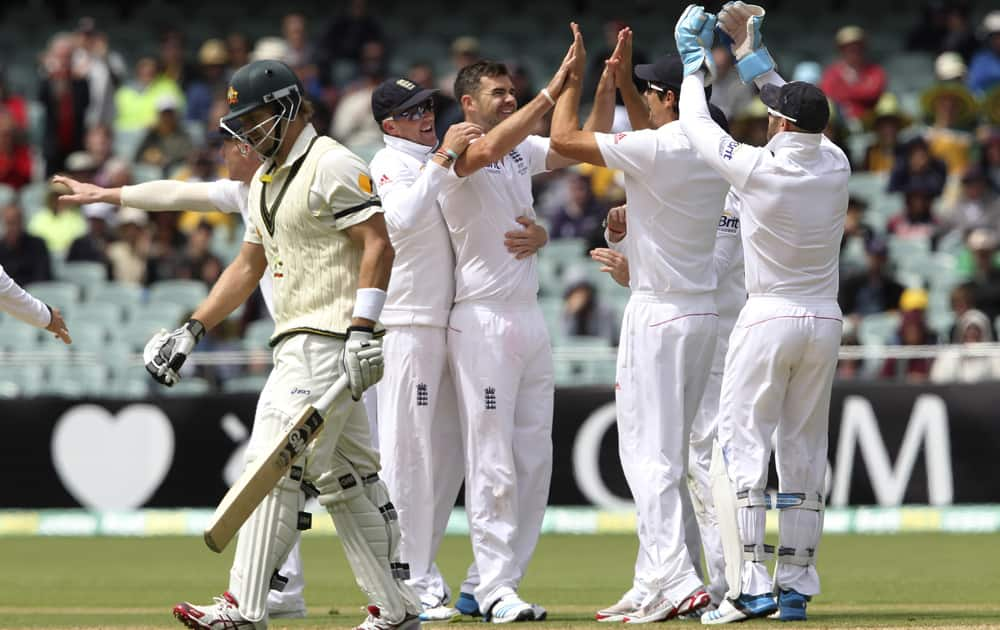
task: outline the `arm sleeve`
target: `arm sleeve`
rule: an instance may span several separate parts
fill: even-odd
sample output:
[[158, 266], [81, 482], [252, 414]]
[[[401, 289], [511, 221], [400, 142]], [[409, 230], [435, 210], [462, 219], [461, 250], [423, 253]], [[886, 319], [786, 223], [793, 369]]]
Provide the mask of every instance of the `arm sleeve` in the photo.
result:
[[[315, 216], [328, 220], [335, 229], [342, 230], [365, 221], [375, 214], [382, 211], [381, 202], [374, 189], [367, 165], [358, 157], [352, 153], [339, 151], [329, 151], [320, 159], [310, 190], [310, 197], [317, 196], [322, 200], [318, 209], [312, 210]], [[316, 208], [311, 201], [310, 208]]]
[[148, 211], [176, 211], [191, 210], [205, 212], [220, 210], [227, 212], [240, 212], [238, 207], [233, 210], [216, 205], [221, 197], [219, 185], [223, 191], [231, 184], [238, 185], [238, 183], [231, 180], [222, 180], [222, 182], [183, 182], [167, 180], [158, 180], [122, 187], [121, 192], [122, 205], [133, 207]]
[[437, 196], [449, 171], [431, 160], [423, 167], [419, 176], [414, 178], [410, 171], [402, 165], [392, 163], [392, 159], [375, 159], [371, 166], [373, 180], [377, 182], [377, 192], [381, 200], [386, 222], [391, 229], [403, 232], [420, 226], [437, 212], [436, 207]]
[[679, 108], [681, 125], [688, 139], [700, 156], [735, 188], [740, 189], [745, 186], [764, 149], [743, 144], [735, 140], [727, 133], [711, 118], [704, 93], [704, 80], [701, 72], [697, 72], [686, 77], [682, 84]]
[[655, 163], [657, 151], [657, 143], [655, 134], [650, 132], [629, 132], [616, 134], [600, 133], [594, 133], [596, 142], [607, 167], [623, 171], [631, 176], [640, 178], [652, 172]]
[[528, 160], [530, 173], [532, 175], [536, 175], [547, 171], [546, 163], [550, 149], [550, 142], [548, 138], [534, 135], [530, 135], [517, 146], [519, 151], [525, 153]]
[[246, 218], [244, 237], [244, 241], [255, 244], [263, 245], [261, 234], [254, 221], [252, 213], [250, 213]]
[[26, 323], [44, 329], [51, 321], [51, 313], [48, 307], [41, 301], [31, 295], [21, 287], [0, 267], [0, 310], [8, 313]]

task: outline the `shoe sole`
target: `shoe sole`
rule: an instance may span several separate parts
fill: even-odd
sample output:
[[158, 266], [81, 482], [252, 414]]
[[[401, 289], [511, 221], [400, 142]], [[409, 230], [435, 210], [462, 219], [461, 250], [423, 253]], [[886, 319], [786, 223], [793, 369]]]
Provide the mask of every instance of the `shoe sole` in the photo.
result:
[[602, 623], [620, 623], [624, 621], [627, 615], [621, 613], [609, 614], [603, 615], [598, 612], [595, 616], [595, 621]]
[[204, 630], [209, 627], [204, 625], [193, 618], [190, 615], [186, 607], [182, 605], [178, 605], [173, 608], [173, 616], [183, 625], [194, 630]]
[[[719, 618], [706, 620], [704, 615], [700, 621], [704, 625], [718, 625], [743, 621], [753, 619], [769, 617], [777, 611], [775, 610], [767, 610], [756, 613], [749, 613], [736, 609], [731, 612]], [[704, 613], [707, 615], [712, 613]]]

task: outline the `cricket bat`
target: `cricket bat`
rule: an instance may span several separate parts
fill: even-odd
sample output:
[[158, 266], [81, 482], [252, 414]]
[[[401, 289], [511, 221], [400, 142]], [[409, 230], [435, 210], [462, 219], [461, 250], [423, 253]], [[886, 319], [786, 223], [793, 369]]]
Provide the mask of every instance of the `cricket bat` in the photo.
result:
[[348, 377], [344, 373], [323, 395], [319, 400], [303, 409], [289, 429], [276, 440], [266, 456], [257, 460], [247, 468], [226, 494], [216, 509], [204, 535], [205, 544], [213, 551], [221, 553], [263, 499], [277, 484], [324, 426], [326, 413], [334, 401], [348, 386]]

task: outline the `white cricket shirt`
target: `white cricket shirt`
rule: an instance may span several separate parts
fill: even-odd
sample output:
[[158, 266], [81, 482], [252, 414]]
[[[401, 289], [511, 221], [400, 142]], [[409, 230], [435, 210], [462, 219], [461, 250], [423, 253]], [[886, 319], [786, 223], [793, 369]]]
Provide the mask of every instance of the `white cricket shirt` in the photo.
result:
[[454, 296], [454, 260], [448, 229], [440, 212], [437, 197], [449, 171], [429, 159], [434, 148], [396, 137], [384, 135], [385, 148], [376, 153], [370, 165], [372, 177], [381, 200], [389, 237], [396, 252], [385, 303], [380, 320], [385, 326], [421, 325], [446, 328]]
[[734, 327], [740, 311], [746, 302], [745, 271], [740, 231], [740, 200], [731, 189], [726, 198], [724, 210], [718, 222], [714, 255], [714, 267], [717, 280], [715, 298], [719, 320], [720, 334], [728, 334]]
[[499, 302], [535, 302], [538, 290], [537, 257], [533, 256], [518, 260], [504, 246], [504, 232], [523, 229], [515, 220], [520, 216], [535, 218], [531, 188], [531, 176], [544, 172], [549, 148], [549, 139], [538, 136], [529, 136], [498, 162], [486, 166], [467, 177], [460, 177], [451, 169], [439, 195], [442, 214], [448, 227], [455, 258], [455, 303], [477, 300]]
[[0, 311], [6, 312], [26, 323], [41, 328], [47, 327], [51, 322], [51, 313], [48, 308], [43, 302], [31, 295], [16, 283], [4, 270], [0, 265]]
[[[731, 183], [741, 202], [741, 229], [746, 269], [746, 287], [749, 294], [814, 299], [833, 300], [837, 298], [839, 254], [848, 197], [847, 183], [850, 175], [850, 164], [843, 152], [821, 134], [780, 132], [764, 147], [754, 147], [737, 142], [711, 119], [704, 97], [702, 74], [698, 72], [683, 79], [680, 101], [681, 123], [701, 156], [719, 173]], [[779, 85], [784, 82], [772, 71], [764, 80]]]
[[676, 120], [660, 128], [613, 134], [594, 134], [606, 166], [624, 171], [627, 203], [628, 238], [624, 242], [624, 252], [629, 259], [630, 289], [635, 292], [702, 294], [715, 291], [716, 279], [713, 261], [716, 233], [729, 185], [698, 156]]

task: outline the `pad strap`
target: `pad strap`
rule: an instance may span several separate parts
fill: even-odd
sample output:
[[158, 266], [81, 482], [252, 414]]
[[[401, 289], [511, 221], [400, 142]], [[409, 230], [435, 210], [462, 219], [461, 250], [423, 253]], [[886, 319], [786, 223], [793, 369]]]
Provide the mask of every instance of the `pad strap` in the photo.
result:
[[286, 588], [288, 582], [288, 578], [283, 576], [275, 569], [270, 581], [269, 590], [281, 592]]
[[815, 511], [821, 511], [825, 508], [825, 503], [822, 496], [818, 494], [806, 493], [785, 493], [777, 492], [776, 508], [780, 510], [785, 509], [801, 509]]
[[766, 509], [771, 509], [770, 496], [760, 489], [745, 489], [737, 492], [737, 500], [736, 504], [738, 508], [751, 508], [762, 507]]
[[815, 565], [815, 549], [809, 548], [796, 549], [796, 548], [781, 546], [778, 550], [778, 563], [785, 564], [803, 566]]
[[775, 63], [767, 48], [762, 46], [756, 50], [739, 60], [736, 65], [739, 77], [744, 84], [750, 84], [756, 78], [774, 69]]
[[774, 546], [766, 544], [747, 544], [743, 546], [743, 560], [751, 562], [762, 563], [774, 559]]

